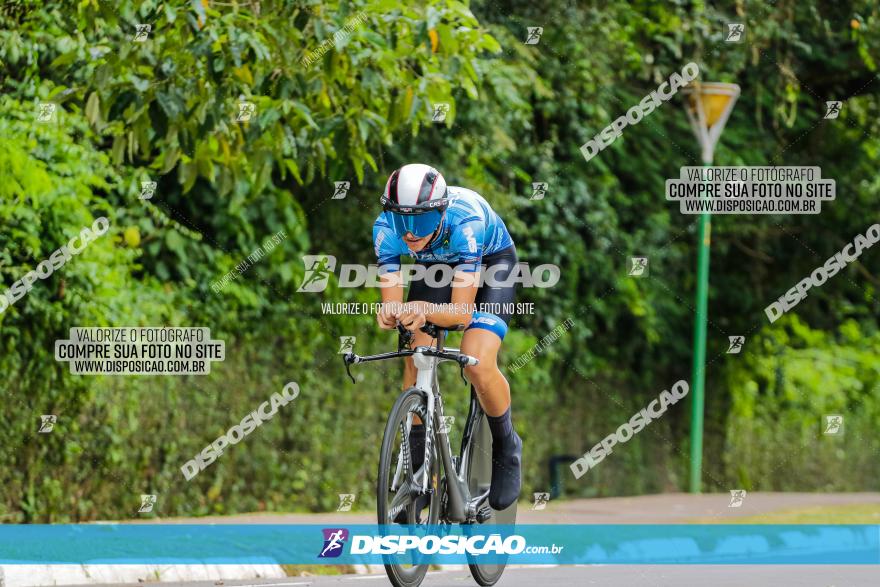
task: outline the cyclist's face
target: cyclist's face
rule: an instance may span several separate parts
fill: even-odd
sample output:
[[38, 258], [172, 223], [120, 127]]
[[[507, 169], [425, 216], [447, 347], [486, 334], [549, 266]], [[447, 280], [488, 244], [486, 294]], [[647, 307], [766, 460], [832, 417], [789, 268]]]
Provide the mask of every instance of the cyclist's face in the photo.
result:
[[413, 252], [418, 252], [424, 249], [429, 243], [433, 236], [433, 232], [432, 234], [422, 238], [418, 238], [410, 232], [404, 235], [403, 239], [409, 249]]

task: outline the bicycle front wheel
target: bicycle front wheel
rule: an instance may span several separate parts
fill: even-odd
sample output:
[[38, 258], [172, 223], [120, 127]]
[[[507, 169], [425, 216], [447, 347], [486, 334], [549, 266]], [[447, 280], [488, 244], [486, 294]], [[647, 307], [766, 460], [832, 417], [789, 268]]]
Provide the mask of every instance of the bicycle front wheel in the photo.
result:
[[[427, 415], [427, 406], [424, 392], [411, 387], [399, 396], [388, 419], [381, 449], [378, 475], [377, 498], [378, 524], [383, 525], [399, 524], [413, 526], [438, 523], [441, 499], [438, 490], [440, 467], [435, 448], [436, 443], [432, 442], [432, 454], [427, 483], [427, 493], [420, 494], [424, 477], [423, 466], [414, 471], [413, 460], [424, 461], [424, 454], [414, 454], [410, 442], [410, 430], [415, 416], [425, 422]], [[421, 583], [430, 565], [420, 563], [419, 555], [414, 553], [412, 559], [408, 564], [386, 563], [385, 568], [389, 578], [395, 587], [416, 587]]]
[[[467, 478], [471, 496], [479, 495], [487, 491], [491, 485], [492, 467], [492, 437], [486, 417], [481, 411], [480, 416], [475, 423], [472, 440], [468, 447], [468, 462]], [[498, 564], [482, 564], [475, 562], [469, 562], [469, 568], [474, 579], [480, 586], [490, 586], [495, 584], [500, 578], [506, 566], [506, 562]], [[509, 507], [503, 510], [492, 510], [493, 516], [482, 525], [499, 525], [514, 526], [518, 507], [515, 500]]]

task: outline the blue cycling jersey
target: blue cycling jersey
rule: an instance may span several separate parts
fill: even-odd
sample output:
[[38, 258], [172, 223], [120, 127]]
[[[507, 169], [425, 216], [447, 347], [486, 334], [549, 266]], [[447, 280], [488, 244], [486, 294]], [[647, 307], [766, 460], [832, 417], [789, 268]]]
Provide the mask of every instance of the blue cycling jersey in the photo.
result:
[[472, 190], [449, 185], [447, 193], [450, 200], [438, 237], [426, 248], [416, 253], [410, 251], [403, 239], [394, 232], [381, 213], [373, 226], [373, 238], [380, 274], [400, 270], [400, 255], [409, 255], [420, 263], [444, 263], [454, 266], [457, 271], [473, 272], [477, 270], [482, 257], [501, 251], [513, 245], [513, 241], [503, 221], [482, 196]]

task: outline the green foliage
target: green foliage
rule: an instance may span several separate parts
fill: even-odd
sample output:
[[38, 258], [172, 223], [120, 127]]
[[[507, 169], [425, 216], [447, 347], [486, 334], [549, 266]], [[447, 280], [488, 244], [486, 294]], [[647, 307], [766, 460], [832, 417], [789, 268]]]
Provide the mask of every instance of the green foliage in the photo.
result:
[[[768, 327], [762, 309], [870, 224], [878, 202], [878, 9], [873, 2], [682, 2], [492, 3], [431, 0], [417, 5], [379, 0], [308, 2], [83, 1], [63, 4], [27, 0], [0, 7], [0, 284], [5, 290], [99, 215], [111, 219], [111, 230], [0, 315], [0, 359], [10, 423], [0, 434], [0, 517], [46, 521], [135, 517], [140, 493], [158, 493], [157, 515], [334, 509], [338, 493], [357, 493], [357, 507], [371, 508], [379, 437], [398, 386], [400, 365], [361, 366], [354, 386], [346, 379], [337, 353], [340, 335], [356, 335], [358, 353], [387, 351], [395, 337], [377, 330], [372, 316], [327, 315], [321, 302], [375, 302], [377, 291], [340, 288], [334, 277], [323, 294], [299, 294], [304, 254], [333, 254], [340, 263], [373, 263], [370, 231], [387, 173], [402, 163], [426, 160], [442, 170], [450, 183], [479, 190], [506, 219], [522, 261], [562, 266], [564, 279], [551, 290], [520, 290], [520, 301], [535, 303], [535, 314], [516, 317], [499, 363], [509, 366], [563, 320], [574, 326], [520, 370], [504, 369], [513, 387], [515, 421], [526, 443], [525, 492], [548, 490], [548, 457], [582, 454], [690, 370], [695, 229], [692, 222], [662, 198], [663, 183], [698, 157], [676, 99], [662, 106], [588, 163], [577, 149], [688, 61], [697, 61], [706, 78], [738, 82], [744, 90], [716, 154], [719, 165], [821, 165], [823, 176], [837, 180], [838, 199], [824, 205], [821, 217], [731, 216], [713, 218], [705, 474], [708, 489], [876, 489], [877, 357], [877, 250], [872, 250], [797, 306], [795, 315]], [[54, 342], [75, 325], [162, 325], [211, 326], [213, 337], [227, 341], [227, 359], [205, 377], [75, 377], [53, 359]], [[569, 495], [622, 494], [683, 489], [687, 462], [688, 405], [679, 404], [578, 482], [563, 470]], [[302, 396], [189, 483], [179, 467], [290, 380], [299, 382]], [[442, 375], [449, 414], [465, 417], [467, 391], [452, 367]], [[212, 287], [279, 230], [285, 240], [221, 289]], [[832, 440], [816, 432], [826, 410], [846, 414], [846, 437]], [[636, 281], [625, 274], [626, 258], [637, 253], [650, 256], [650, 276]], [[747, 43], [724, 43], [725, 22], [745, 21]], [[839, 121], [823, 121], [825, 99], [846, 99]], [[58, 413], [56, 432], [36, 435], [39, 414]], [[38, 103], [57, 103], [57, 122], [37, 123]], [[747, 334], [744, 354], [726, 355], [727, 335]], [[334, 180], [353, 184], [346, 200], [331, 200]], [[524, 45], [527, 25], [545, 27], [539, 44]], [[152, 200], [137, 199], [143, 180], [159, 184]], [[532, 181], [550, 184], [544, 200], [530, 200]], [[436, 103], [451, 104], [445, 123], [430, 120]], [[237, 120], [241, 101], [256, 105], [250, 121]], [[133, 41], [138, 23], [151, 24], [147, 42]]]
[[[717, 467], [718, 475], [727, 470], [730, 480], [738, 487], [780, 491], [805, 490], [830, 491], [857, 490], [872, 486], [880, 473], [880, 462], [876, 457], [880, 448], [875, 428], [880, 417], [880, 364], [876, 361], [880, 347], [880, 331], [867, 331], [852, 319], [841, 324], [836, 333], [811, 329], [795, 316], [782, 319], [748, 342], [754, 349], [741, 364], [729, 369], [724, 387], [730, 390], [730, 414], [727, 427], [723, 468]], [[841, 435], [825, 434], [825, 415], [842, 415], [844, 424]], [[768, 451], [766, 447], [783, 447], [783, 455]]]

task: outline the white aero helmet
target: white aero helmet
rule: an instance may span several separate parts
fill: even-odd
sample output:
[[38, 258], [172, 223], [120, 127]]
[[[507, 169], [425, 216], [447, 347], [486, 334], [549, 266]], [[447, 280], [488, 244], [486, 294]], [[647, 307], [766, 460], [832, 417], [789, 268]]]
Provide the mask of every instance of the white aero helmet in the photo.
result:
[[438, 228], [449, 201], [447, 195], [447, 184], [442, 175], [434, 168], [424, 164], [407, 164], [392, 173], [387, 181], [384, 193], [381, 199], [386, 220], [398, 236], [402, 237], [410, 232], [419, 239], [430, 235]]

